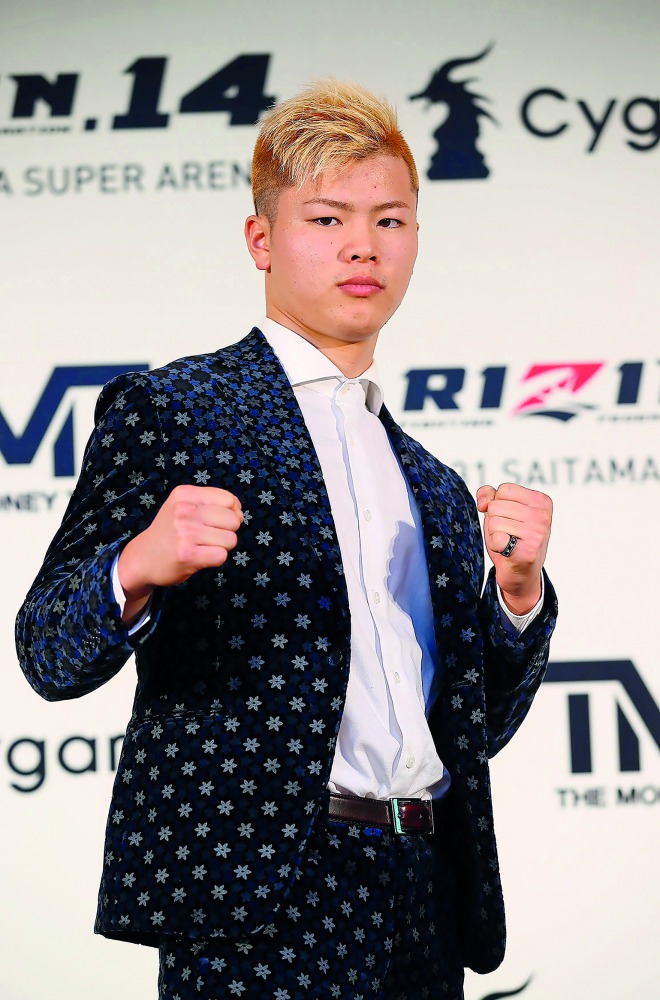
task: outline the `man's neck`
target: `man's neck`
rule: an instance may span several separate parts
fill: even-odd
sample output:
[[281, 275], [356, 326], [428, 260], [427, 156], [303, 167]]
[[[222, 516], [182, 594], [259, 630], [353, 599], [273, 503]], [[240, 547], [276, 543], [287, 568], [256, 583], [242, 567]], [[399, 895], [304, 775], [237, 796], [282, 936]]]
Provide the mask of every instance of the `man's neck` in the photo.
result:
[[378, 332], [369, 335], [366, 339], [355, 342], [342, 340], [327, 334], [308, 329], [293, 320], [276, 309], [267, 307], [266, 314], [269, 318], [290, 330], [310, 343], [328, 358], [342, 373], [347, 378], [358, 378], [371, 366], [378, 336]]

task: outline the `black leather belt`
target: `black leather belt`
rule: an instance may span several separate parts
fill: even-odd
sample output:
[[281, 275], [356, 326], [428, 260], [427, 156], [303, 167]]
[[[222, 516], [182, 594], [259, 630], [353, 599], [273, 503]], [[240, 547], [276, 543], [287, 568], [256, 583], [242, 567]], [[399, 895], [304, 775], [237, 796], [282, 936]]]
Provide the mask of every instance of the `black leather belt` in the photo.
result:
[[394, 833], [404, 835], [430, 833], [434, 833], [433, 805], [431, 800], [410, 798], [394, 798], [383, 800], [331, 793], [329, 803], [329, 818], [338, 821], [363, 824], [367, 826], [380, 827], [392, 829]]

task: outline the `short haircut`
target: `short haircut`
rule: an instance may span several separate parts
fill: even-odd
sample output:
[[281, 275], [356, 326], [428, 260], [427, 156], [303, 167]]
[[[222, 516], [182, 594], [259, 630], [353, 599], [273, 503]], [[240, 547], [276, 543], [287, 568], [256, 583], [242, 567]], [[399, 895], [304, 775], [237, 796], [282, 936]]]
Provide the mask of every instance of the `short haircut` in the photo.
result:
[[390, 103], [357, 84], [325, 79], [310, 85], [297, 95], [277, 105], [267, 112], [261, 123], [254, 151], [252, 169], [252, 187], [255, 211], [274, 222], [279, 194], [285, 188], [317, 180], [324, 172], [341, 170], [352, 162], [383, 154], [403, 159], [408, 169], [412, 190], [417, 194], [419, 187], [418, 174], [411, 151], [399, 128], [395, 109]]

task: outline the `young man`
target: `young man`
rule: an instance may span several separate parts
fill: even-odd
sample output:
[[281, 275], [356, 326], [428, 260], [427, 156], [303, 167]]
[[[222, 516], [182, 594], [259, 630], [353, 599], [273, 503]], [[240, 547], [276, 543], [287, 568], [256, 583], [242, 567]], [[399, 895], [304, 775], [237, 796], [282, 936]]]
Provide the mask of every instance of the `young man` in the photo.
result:
[[388, 998], [462, 997], [463, 965], [488, 972], [504, 955], [504, 923], [486, 761], [506, 743], [522, 720], [542, 679], [555, 612], [554, 590], [541, 573], [552, 519], [549, 498], [512, 484], [479, 490], [485, 540], [494, 568], [482, 596], [483, 548], [474, 504], [460, 478], [402, 432], [385, 409], [373, 354], [380, 330], [401, 303], [417, 254], [417, 172], [391, 108], [363, 89], [329, 81], [269, 111], [260, 128], [253, 169], [255, 212], [246, 222], [247, 249], [265, 276], [267, 317], [240, 343], [211, 355], [183, 359], [155, 372], [121, 377], [104, 388], [76, 492], [17, 622], [19, 656], [30, 683], [46, 698], [76, 697], [103, 684], [135, 652], [139, 681], [110, 808], [97, 932], [160, 947], [160, 997]]

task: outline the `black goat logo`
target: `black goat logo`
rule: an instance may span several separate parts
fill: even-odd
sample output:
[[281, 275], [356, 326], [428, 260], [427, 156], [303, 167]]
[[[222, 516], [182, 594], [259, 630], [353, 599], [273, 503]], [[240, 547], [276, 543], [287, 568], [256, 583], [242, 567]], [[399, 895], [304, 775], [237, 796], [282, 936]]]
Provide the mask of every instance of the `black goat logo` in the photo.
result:
[[449, 77], [453, 70], [482, 60], [492, 50], [492, 43], [476, 56], [448, 61], [433, 74], [425, 90], [411, 96], [410, 100], [425, 99], [431, 104], [447, 104], [448, 116], [433, 134], [438, 150], [433, 154], [427, 174], [429, 180], [480, 179], [488, 177], [490, 172], [482, 155], [476, 145], [480, 132], [480, 118], [485, 117], [497, 124], [496, 118], [481, 104], [489, 99], [468, 89], [473, 80], [455, 81]]

